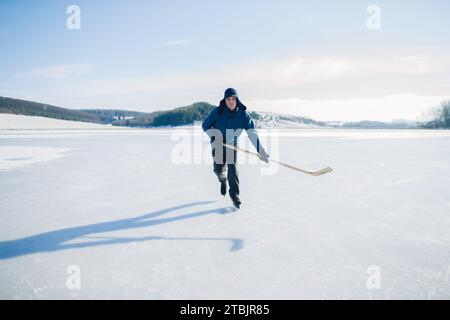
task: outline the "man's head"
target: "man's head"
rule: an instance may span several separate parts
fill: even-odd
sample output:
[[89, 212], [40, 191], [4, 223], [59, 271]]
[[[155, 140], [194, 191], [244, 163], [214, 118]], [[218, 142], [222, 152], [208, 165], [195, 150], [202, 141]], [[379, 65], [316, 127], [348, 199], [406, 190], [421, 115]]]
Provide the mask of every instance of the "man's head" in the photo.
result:
[[229, 88], [225, 90], [224, 97], [227, 107], [232, 111], [236, 108], [237, 104], [238, 95], [237, 91], [233, 88]]

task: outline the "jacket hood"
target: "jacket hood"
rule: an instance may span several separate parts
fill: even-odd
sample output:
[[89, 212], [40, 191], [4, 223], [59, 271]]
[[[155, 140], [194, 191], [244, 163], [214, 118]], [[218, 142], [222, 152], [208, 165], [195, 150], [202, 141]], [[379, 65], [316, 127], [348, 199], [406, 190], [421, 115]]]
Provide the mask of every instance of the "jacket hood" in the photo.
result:
[[[219, 113], [222, 114], [224, 110], [227, 106], [226, 105], [225, 98], [221, 100], [219, 104]], [[238, 99], [240, 98], [236, 98], [237, 107], [240, 109], [245, 110], [248, 108]]]

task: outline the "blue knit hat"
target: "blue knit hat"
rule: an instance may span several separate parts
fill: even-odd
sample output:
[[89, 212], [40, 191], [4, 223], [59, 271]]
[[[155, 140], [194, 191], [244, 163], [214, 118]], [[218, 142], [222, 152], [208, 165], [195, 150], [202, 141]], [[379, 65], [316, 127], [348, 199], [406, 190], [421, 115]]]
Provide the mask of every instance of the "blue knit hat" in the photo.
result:
[[236, 90], [233, 88], [229, 88], [225, 90], [224, 97], [225, 99], [233, 96], [237, 98], [238, 98], [238, 94]]

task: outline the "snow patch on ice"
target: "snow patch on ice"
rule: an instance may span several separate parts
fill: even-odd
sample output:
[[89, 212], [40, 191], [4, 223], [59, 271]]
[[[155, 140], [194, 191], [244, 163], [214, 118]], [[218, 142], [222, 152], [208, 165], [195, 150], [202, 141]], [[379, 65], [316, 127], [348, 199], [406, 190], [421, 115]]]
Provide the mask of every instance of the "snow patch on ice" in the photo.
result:
[[0, 171], [7, 171], [21, 167], [26, 166], [37, 163], [49, 161], [61, 158], [65, 156], [64, 153], [70, 149], [66, 148], [54, 148], [50, 147], [28, 146], [0, 146]]

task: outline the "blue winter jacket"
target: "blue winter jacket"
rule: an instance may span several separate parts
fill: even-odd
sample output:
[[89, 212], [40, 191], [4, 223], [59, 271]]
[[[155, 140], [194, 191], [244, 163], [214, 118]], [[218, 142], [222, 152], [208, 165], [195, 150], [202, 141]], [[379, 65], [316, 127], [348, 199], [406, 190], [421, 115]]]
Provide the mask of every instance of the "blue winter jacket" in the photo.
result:
[[[237, 107], [231, 112], [227, 106], [226, 107], [225, 98], [220, 101], [219, 107], [214, 108], [204, 121], [202, 124], [202, 129], [209, 135], [212, 144], [215, 139], [208, 131], [208, 129], [214, 128], [219, 130], [221, 132], [223, 141], [224, 142], [237, 146], [239, 137], [243, 130], [247, 130], [246, 131], [250, 140], [259, 154], [265, 153], [265, 151], [260, 143], [259, 139], [255, 130], [255, 126], [253, 120], [250, 115], [246, 110], [246, 106], [242, 104], [237, 97]], [[234, 133], [232, 137], [227, 137], [227, 129], [233, 129]], [[229, 140], [233, 137], [233, 141]]]

